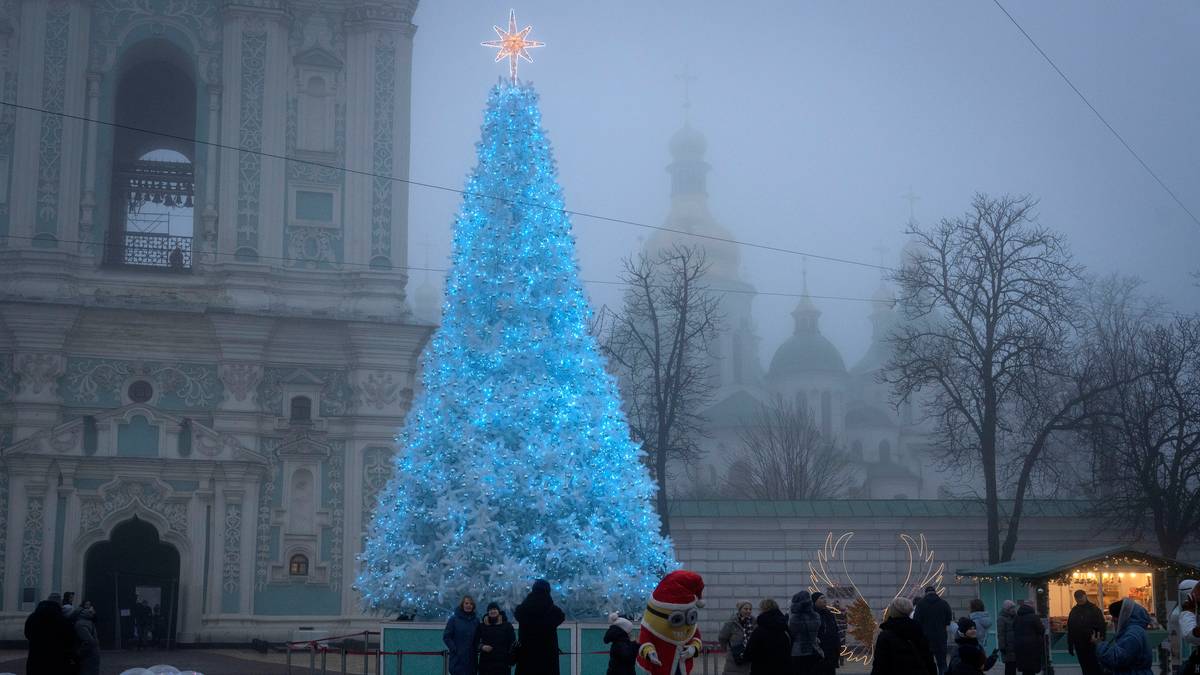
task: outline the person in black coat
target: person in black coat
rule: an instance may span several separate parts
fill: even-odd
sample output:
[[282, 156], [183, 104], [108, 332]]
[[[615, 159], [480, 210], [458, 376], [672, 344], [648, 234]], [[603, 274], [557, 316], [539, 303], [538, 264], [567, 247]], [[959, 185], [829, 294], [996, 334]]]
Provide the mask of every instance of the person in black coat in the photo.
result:
[[553, 603], [550, 585], [546, 580], [538, 579], [534, 583], [530, 592], [521, 604], [515, 609], [515, 617], [519, 626], [519, 643], [516, 675], [559, 675], [559, 651], [557, 629], [565, 620], [564, 612]]
[[1096, 656], [1095, 646], [1092, 641], [1093, 634], [1098, 632], [1104, 639], [1107, 627], [1102, 610], [1089, 601], [1085, 590], [1076, 590], [1074, 596], [1076, 604], [1070, 611], [1067, 623], [1067, 634], [1068, 650], [1070, 654], [1076, 655], [1083, 675], [1099, 675], [1102, 671]]
[[906, 598], [897, 597], [885, 612], [885, 619], [881, 626], [873, 649], [872, 675], [937, 675], [937, 667], [928, 643], [920, 626], [910, 615], [913, 610], [912, 602]]
[[64, 616], [58, 595], [54, 594], [48, 599], [40, 602], [25, 622], [24, 633], [29, 643], [26, 672], [32, 675], [36, 674], [57, 675], [74, 672], [70, 657], [74, 655], [74, 631], [69, 620]]
[[947, 668], [946, 660], [948, 628], [953, 620], [953, 613], [948, 603], [939, 596], [934, 586], [926, 586], [925, 594], [915, 606], [915, 611], [913, 618], [919, 624], [928, 643], [936, 663], [939, 675], [944, 675]]
[[761, 601], [759, 606], [760, 612], [743, 652], [743, 660], [750, 663], [750, 675], [780, 675], [791, 672], [791, 651], [792, 641], [787, 629], [787, 619], [773, 599], [768, 598]]
[[1032, 606], [1023, 603], [1018, 609], [1016, 619], [1014, 623], [1014, 636], [1018, 670], [1025, 675], [1032, 675], [1038, 673], [1042, 670], [1044, 658], [1044, 639], [1045, 627]]
[[476, 650], [478, 654], [478, 675], [509, 675], [511, 671], [511, 657], [512, 647], [516, 640], [515, 630], [497, 603], [493, 602], [487, 606], [487, 611], [478, 627], [476, 634]]
[[635, 675], [635, 669], [638, 646], [632, 639], [633, 626], [631, 621], [613, 613], [608, 616], [610, 625], [602, 640], [606, 644], [610, 644], [609, 659], [606, 675]]
[[837, 620], [834, 614], [827, 606], [827, 600], [821, 592], [813, 592], [812, 597], [814, 606], [821, 619], [821, 624], [818, 634], [819, 642], [823, 655], [821, 663], [818, 667], [817, 672], [822, 675], [834, 675], [840, 663], [841, 658], [842, 640]]

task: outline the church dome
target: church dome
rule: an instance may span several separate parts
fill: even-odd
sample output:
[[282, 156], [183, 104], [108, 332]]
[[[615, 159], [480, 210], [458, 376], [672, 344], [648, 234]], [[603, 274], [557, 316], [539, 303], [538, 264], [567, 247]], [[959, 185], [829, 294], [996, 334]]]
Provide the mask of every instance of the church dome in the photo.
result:
[[777, 379], [791, 375], [812, 373], [816, 372], [845, 373], [844, 361], [839, 351], [829, 340], [819, 333], [793, 334], [778, 348], [771, 362], [768, 373], [769, 378]]
[[706, 152], [707, 144], [705, 137], [701, 132], [693, 128], [688, 123], [674, 134], [669, 141], [669, 150], [675, 160], [702, 160]]
[[821, 332], [819, 326], [820, 312], [808, 294], [806, 273], [805, 272], [804, 292], [798, 305], [792, 314], [795, 323], [794, 332], [777, 350], [769, 367], [768, 376], [774, 380], [791, 375], [823, 372], [827, 373], [842, 374], [846, 372], [844, 361], [839, 351]]

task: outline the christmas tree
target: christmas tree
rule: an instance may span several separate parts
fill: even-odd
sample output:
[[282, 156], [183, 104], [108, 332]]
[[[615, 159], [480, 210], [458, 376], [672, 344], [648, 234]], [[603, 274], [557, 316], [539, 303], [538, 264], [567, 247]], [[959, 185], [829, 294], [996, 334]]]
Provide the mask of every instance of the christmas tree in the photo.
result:
[[368, 608], [438, 618], [454, 609], [464, 593], [513, 608], [524, 596], [532, 580], [543, 577], [551, 583], [560, 606], [572, 617], [599, 617], [612, 610], [640, 611], [661, 574], [677, 566], [652, 504], [655, 488], [623, 416], [614, 379], [607, 373], [587, 324], [591, 314], [579, 280], [574, 241], [534, 89], [513, 79], [491, 89], [477, 152], [478, 164], [468, 180], [455, 228], [442, 320], [423, 357], [423, 388], [399, 436], [394, 478], [380, 495], [364, 552], [358, 586]]

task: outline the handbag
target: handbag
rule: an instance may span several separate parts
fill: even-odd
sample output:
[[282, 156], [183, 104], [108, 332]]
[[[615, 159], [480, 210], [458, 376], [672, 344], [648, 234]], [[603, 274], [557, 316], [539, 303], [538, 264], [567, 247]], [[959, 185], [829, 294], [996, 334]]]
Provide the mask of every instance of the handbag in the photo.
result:
[[509, 653], [509, 659], [510, 665], [517, 665], [520, 658], [521, 642], [518, 640], [512, 643]]
[[730, 646], [730, 654], [733, 660], [736, 665], [744, 665], [745, 663], [744, 657], [745, 651], [745, 644], [742, 642]]

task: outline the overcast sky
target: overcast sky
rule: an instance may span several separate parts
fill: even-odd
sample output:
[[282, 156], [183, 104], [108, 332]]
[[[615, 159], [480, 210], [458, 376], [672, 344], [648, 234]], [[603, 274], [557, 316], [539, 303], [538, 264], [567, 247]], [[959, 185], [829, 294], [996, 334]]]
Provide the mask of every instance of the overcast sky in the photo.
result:
[[[529, 0], [515, 5], [519, 24], [534, 26], [530, 38], [547, 42], [520, 71], [540, 91], [544, 121], [556, 154], [569, 209], [662, 225], [669, 203], [667, 140], [682, 123], [683, 84], [675, 77], [687, 64], [698, 79], [692, 86], [691, 122], [708, 137], [711, 205], [717, 219], [741, 239], [876, 263], [883, 245], [891, 265], [903, 242], [910, 185], [918, 196], [914, 215], [922, 224], [964, 212], [974, 191], [1036, 195], [1041, 223], [1066, 234], [1079, 261], [1092, 272], [1136, 275], [1177, 310], [1200, 311], [1200, 292], [1189, 275], [1200, 268], [1200, 225], [1192, 221], [1103, 126], [990, 0], [924, 2], [637, 0]], [[1193, 212], [1200, 215], [1200, 2], [1003, 1], [1008, 10]], [[424, 0], [416, 13], [411, 178], [460, 189], [472, 166], [487, 90], [506, 70], [479, 41], [493, 39], [492, 24], [505, 24], [511, 1]], [[411, 264], [448, 266], [450, 232], [458, 198], [414, 186], [411, 193]], [[573, 218], [584, 279], [616, 279], [620, 259], [639, 248], [647, 229]], [[820, 301], [823, 328], [851, 366], [865, 350], [869, 327], [864, 302]], [[744, 278], [763, 292], [799, 292], [799, 259], [790, 255], [743, 249]], [[811, 293], [868, 297], [878, 284], [877, 271], [813, 260], [808, 263]], [[792, 298], [755, 298], [764, 365], [791, 329]], [[619, 304], [618, 289], [590, 285], [593, 304]]]

